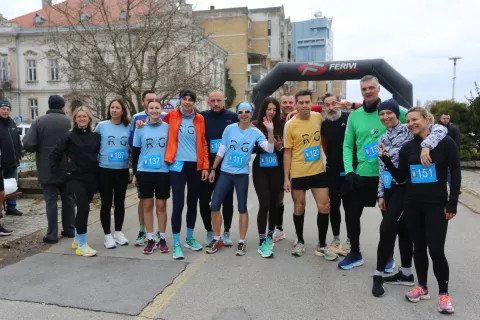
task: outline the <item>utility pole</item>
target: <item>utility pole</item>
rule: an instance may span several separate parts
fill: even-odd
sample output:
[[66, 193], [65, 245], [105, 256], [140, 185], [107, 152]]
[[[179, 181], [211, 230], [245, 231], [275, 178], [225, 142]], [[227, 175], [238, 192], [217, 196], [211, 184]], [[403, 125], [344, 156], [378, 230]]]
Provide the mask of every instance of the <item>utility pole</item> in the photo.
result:
[[454, 64], [453, 72], [453, 76], [452, 93], [452, 101], [455, 101], [455, 91], [456, 73], [456, 68], [457, 60], [463, 59], [461, 58], [463, 57], [450, 57], [449, 60], [453, 60]]

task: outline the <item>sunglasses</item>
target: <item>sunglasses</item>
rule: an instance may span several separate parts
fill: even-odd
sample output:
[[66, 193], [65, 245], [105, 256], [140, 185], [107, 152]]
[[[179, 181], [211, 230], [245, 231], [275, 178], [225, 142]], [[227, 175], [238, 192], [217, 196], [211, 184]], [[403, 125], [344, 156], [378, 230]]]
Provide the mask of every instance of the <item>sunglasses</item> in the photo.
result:
[[248, 114], [252, 113], [248, 110], [244, 110], [246, 111], [239, 111], [236, 113], [240, 115], [243, 114]]

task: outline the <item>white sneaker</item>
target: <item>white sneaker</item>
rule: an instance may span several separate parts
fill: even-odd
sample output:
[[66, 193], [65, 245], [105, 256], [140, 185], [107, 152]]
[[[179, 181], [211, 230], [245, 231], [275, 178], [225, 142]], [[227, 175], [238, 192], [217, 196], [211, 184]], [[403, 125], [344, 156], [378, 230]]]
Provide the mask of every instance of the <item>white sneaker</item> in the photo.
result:
[[116, 244], [114, 238], [113, 239], [112, 235], [108, 234], [109, 235], [105, 235], [104, 240], [104, 246], [108, 249], [112, 249], [116, 248]]
[[115, 232], [113, 237], [116, 243], [121, 246], [124, 246], [129, 244], [128, 240], [126, 238], [122, 232], [121, 231], [119, 232]]
[[273, 241], [276, 242], [280, 240], [282, 240], [286, 238], [285, 233], [285, 232], [278, 229], [275, 229], [275, 230], [273, 234]]

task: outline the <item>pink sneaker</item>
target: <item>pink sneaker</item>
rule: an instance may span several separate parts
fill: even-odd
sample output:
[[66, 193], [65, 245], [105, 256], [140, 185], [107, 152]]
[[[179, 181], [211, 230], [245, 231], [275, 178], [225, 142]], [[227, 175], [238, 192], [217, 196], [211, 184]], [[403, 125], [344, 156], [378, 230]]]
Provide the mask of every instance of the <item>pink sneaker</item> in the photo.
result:
[[169, 248], [167, 244], [165, 239], [161, 238], [158, 244], [159, 249], [161, 253], [167, 253], [169, 252]]
[[452, 299], [446, 294], [442, 294], [439, 298], [439, 303], [438, 310], [440, 313], [447, 314], [454, 313], [454, 309], [452, 305]]
[[423, 288], [419, 285], [417, 285], [414, 289], [406, 293], [406, 299], [411, 302], [418, 302], [421, 300], [427, 300], [431, 298], [427, 290]]
[[285, 232], [278, 229], [275, 229], [274, 233], [273, 234], [273, 239], [274, 243], [279, 242], [277, 241], [282, 240], [286, 238], [285, 233]]

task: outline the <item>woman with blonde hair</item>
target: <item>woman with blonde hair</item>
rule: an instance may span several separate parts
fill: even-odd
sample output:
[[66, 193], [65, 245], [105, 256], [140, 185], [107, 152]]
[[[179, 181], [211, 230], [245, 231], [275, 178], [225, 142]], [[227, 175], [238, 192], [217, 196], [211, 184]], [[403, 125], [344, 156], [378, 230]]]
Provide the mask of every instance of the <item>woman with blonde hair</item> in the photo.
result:
[[97, 187], [98, 162], [97, 158], [100, 150], [100, 142], [101, 138], [99, 134], [92, 131], [92, 126], [93, 116], [88, 107], [82, 106], [74, 110], [72, 117], [72, 130], [68, 132], [61, 138], [52, 151], [50, 155], [50, 166], [52, 171], [59, 171], [62, 158], [66, 156], [68, 161], [67, 168], [66, 187], [69, 195], [75, 203], [77, 210], [75, 221], [75, 237], [72, 246], [76, 251], [76, 255], [90, 257], [96, 255], [97, 251], [89, 247], [86, 236], [89, 211], [89, 206]]

